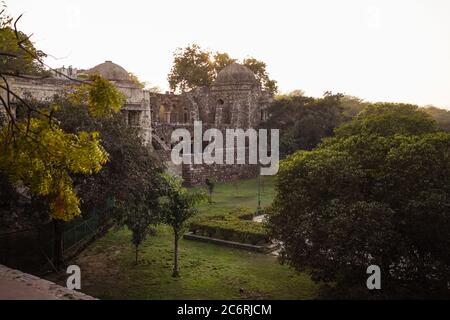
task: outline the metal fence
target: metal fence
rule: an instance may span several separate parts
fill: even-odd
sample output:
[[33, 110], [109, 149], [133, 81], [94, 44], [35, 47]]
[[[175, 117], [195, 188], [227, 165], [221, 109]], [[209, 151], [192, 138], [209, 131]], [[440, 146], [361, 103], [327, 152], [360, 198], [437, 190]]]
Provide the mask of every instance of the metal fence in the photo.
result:
[[65, 255], [83, 242], [92, 237], [96, 234], [101, 226], [100, 222], [101, 222], [100, 214], [95, 212], [87, 219], [81, 219], [77, 221], [70, 222], [64, 229], [63, 234], [63, 250]]
[[[54, 269], [52, 262], [54, 257], [54, 242], [55, 236], [52, 222], [29, 229], [0, 234], [0, 263], [19, 270], [39, 275], [53, 271]], [[67, 223], [65, 223], [63, 233], [63, 255], [65, 259], [73, 256], [84, 245], [88, 243], [94, 238], [108, 225], [110, 218], [110, 212], [112, 208], [110, 205], [106, 205], [102, 210], [94, 210], [84, 218], [81, 217]]]

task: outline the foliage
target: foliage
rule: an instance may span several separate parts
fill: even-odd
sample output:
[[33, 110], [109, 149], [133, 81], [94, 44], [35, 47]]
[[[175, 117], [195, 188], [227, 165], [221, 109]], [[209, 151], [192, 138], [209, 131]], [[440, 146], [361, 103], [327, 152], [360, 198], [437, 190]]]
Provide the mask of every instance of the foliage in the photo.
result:
[[124, 104], [125, 100], [124, 96], [119, 92], [111, 82], [96, 74], [89, 76], [88, 80], [89, 82], [84, 83], [76, 87], [76, 89], [70, 96], [74, 103], [80, 105], [87, 105], [91, 116], [95, 118], [104, 117], [111, 117], [113, 113], [119, 112]]
[[[72, 176], [77, 174], [90, 175], [97, 173], [108, 160], [108, 154], [100, 144], [99, 133], [92, 127], [90, 131], [82, 130], [68, 132], [63, 129], [58, 121], [54, 119], [54, 115], [61, 108], [61, 104], [51, 103], [49, 107], [44, 108], [34, 101], [24, 101], [19, 107], [28, 110], [28, 116], [22, 119], [10, 119], [8, 124], [3, 127], [0, 137], [0, 167], [14, 184], [23, 184], [35, 195], [46, 198], [50, 206], [50, 216], [55, 219], [67, 221], [80, 214], [80, 201], [74, 190]], [[109, 116], [113, 113], [119, 111], [122, 106], [121, 94], [105, 79], [95, 76], [92, 82], [84, 84], [75, 88], [71, 95], [77, 102], [86, 104], [90, 113], [98, 117]]]
[[309, 150], [315, 147], [324, 137], [331, 136], [335, 127], [339, 125], [342, 121], [340, 102], [341, 95], [337, 94], [336, 95], [328, 94], [321, 98], [314, 98], [296, 94], [291, 95], [278, 96], [272, 104], [269, 111], [272, 116], [261, 126], [269, 128], [280, 129], [280, 153], [282, 157], [301, 149]]
[[112, 199], [114, 200], [114, 218], [117, 226], [127, 226], [132, 232], [132, 242], [136, 250], [136, 261], [139, 246], [146, 238], [152, 226], [160, 222], [161, 217], [158, 205], [158, 199], [162, 194], [164, 181], [161, 175], [164, 169], [161, 160], [155, 157], [149, 148], [144, 146], [139, 136], [138, 129], [130, 127], [126, 125], [121, 114], [115, 114], [107, 118], [96, 118], [90, 116], [89, 107], [72, 104], [70, 100], [60, 98], [59, 103], [64, 106], [55, 115], [62, 124], [65, 130], [69, 132], [76, 132], [80, 130], [93, 130], [98, 129], [102, 137], [102, 144], [109, 155], [110, 160], [98, 175], [79, 177], [74, 181], [79, 194], [83, 200], [83, 208], [85, 212], [89, 212], [100, 203], [104, 203]]
[[431, 116], [436, 122], [438, 127], [443, 130], [447, 132], [450, 132], [450, 111], [438, 108], [432, 106], [428, 106], [423, 109], [423, 110]]
[[[53, 219], [68, 221], [80, 214], [80, 200], [73, 185], [73, 177], [77, 175], [91, 175], [99, 172], [108, 159], [108, 154], [101, 145], [98, 130], [89, 131], [79, 130], [75, 132], [66, 132], [53, 116], [61, 107], [57, 102], [44, 107], [40, 103], [31, 100], [17, 92], [9, 85], [9, 78], [20, 77], [29, 74], [35, 74], [45, 69], [42, 59], [45, 55], [34, 47], [29, 38], [16, 28], [18, 18], [12, 26], [12, 20], [0, 11], [2, 47], [0, 75], [2, 79], [0, 100], [2, 109], [7, 115], [4, 125], [0, 130], [0, 169], [15, 187], [21, 186], [33, 196], [45, 198], [50, 206], [49, 214]], [[108, 116], [119, 111], [123, 104], [122, 96], [110, 82], [95, 75], [90, 81], [73, 88], [72, 95], [79, 103], [86, 104], [91, 114], [99, 117]], [[24, 117], [15, 119], [11, 97], [15, 100], [19, 108], [24, 110]]]
[[354, 96], [345, 95], [340, 98], [340, 105], [342, 109], [342, 113], [343, 117], [346, 121], [350, 120], [356, 116], [367, 107], [371, 104], [369, 102], [365, 102], [364, 100]]
[[[380, 105], [370, 108], [348, 125], [344, 125], [337, 130], [337, 137], [329, 139], [313, 151], [299, 151], [281, 162], [276, 184], [277, 195], [271, 209], [269, 225], [272, 236], [284, 243], [283, 259], [300, 271], [308, 271], [315, 281], [334, 283], [334, 293], [342, 297], [441, 297], [448, 296], [447, 282], [450, 277], [450, 262], [448, 252], [450, 241], [450, 183], [450, 134], [435, 131], [429, 117], [411, 106], [397, 105]], [[382, 273], [383, 291], [369, 292], [365, 286], [367, 267], [373, 264], [380, 266]]]
[[274, 80], [270, 79], [270, 78], [266, 70], [266, 63], [265, 63], [254, 58], [247, 58], [243, 60], [243, 65], [250, 69], [255, 75], [257, 80], [261, 83], [262, 87], [266, 89], [268, 92], [272, 93], [276, 93], [278, 89], [277, 86], [277, 82]]
[[[8, 125], [2, 129], [0, 135], [0, 170], [6, 173], [11, 181], [16, 184], [22, 183], [35, 194], [46, 198], [50, 206], [50, 216], [55, 219], [70, 220], [80, 214], [79, 200], [73, 188], [71, 174], [91, 174], [99, 172], [108, 159], [107, 153], [100, 144], [98, 132], [87, 132], [83, 131], [76, 134], [70, 134], [63, 131], [56, 122], [42, 116], [16, 122], [14, 136]], [[44, 109], [41, 113], [46, 114]]]
[[435, 121], [427, 114], [414, 105], [389, 103], [378, 103], [370, 105], [361, 112], [352, 120], [339, 127], [335, 132], [337, 137], [346, 137], [354, 135], [361, 135], [374, 134], [384, 136], [391, 136], [397, 134], [410, 135], [435, 132], [437, 130]]
[[209, 196], [208, 198], [208, 202], [211, 203], [212, 203], [212, 193], [213, 195], [215, 185], [217, 181], [213, 178], [207, 178], [205, 181], [205, 183], [207, 187]]
[[246, 220], [253, 220], [253, 218], [255, 215], [255, 211], [247, 207], [236, 207], [229, 211], [229, 214], [239, 219]]
[[204, 193], [199, 191], [191, 191], [183, 187], [181, 179], [175, 176], [168, 174], [164, 174], [164, 176], [166, 183], [164, 194], [160, 201], [164, 211], [164, 222], [172, 227], [177, 233], [181, 233], [187, 228], [186, 222], [197, 213], [196, 205], [204, 201], [205, 197]]
[[5, 13], [6, 6], [0, 4], [0, 73], [6, 75], [16, 75], [20, 74], [31, 75], [48, 75], [48, 72], [39, 64], [37, 60], [46, 57], [45, 53], [36, 49], [26, 34], [18, 30], [16, 35], [13, 23], [13, 19]]
[[[223, 53], [217, 52], [213, 54], [209, 51], [203, 50], [198, 44], [193, 44], [184, 48], [178, 48], [174, 55], [173, 65], [168, 77], [169, 86], [173, 90], [185, 91], [194, 89], [198, 87], [207, 86], [211, 85], [219, 72], [228, 65], [239, 61], [230, 57], [228, 53]], [[252, 70], [264, 89], [272, 93], [277, 91], [276, 81], [271, 80], [267, 72], [265, 63], [254, 58], [246, 58], [241, 63]]]
[[218, 215], [209, 217], [205, 216], [199, 218], [192, 222], [189, 229], [195, 234], [231, 241], [246, 243], [254, 245], [259, 245], [268, 243], [270, 239], [263, 224], [248, 219], [249, 216], [254, 216], [250, 209], [237, 208], [226, 214]]
[[198, 212], [195, 206], [205, 200], [205, 195], [201, 192], [193, 192], [183, 187], [180, 179], [169, 174], [165, 174], [166, 183], [166, 187], [164, 195], [160, 200], [163, 216], [163, 221], [172, 227], [174, 234], [174, 263], [173, 276], [175, 277], [179, 276], [178, 255], [178, 243], [184, 232], [187, 228], [187, 221], [191, 218]]
[[238, 61], [237, 60], [230, 57], [228, 53], [224, 53], [216, 52], [213, 57], [213, 65], [215, 76], [224, 68], [229, 65]]
[[210, 53], [203, 51], [198, 45], [194, 44], [183, 49], [182, 48], [178, 48], [174, 55], [174, 59], [172, 68], [168, 76], [168, 80], [170, 88], [175, 91], [178, 89], [185, 91], [198, 87], [205, 86], [209, 86], [212, 82], [213, 72], [210, 60]]
[[129, 76], [132, 82], [140, 88], [143, 89], [145, 88], [146, 84], [145, 82], [140, 81], [138, 77], [134, 74], [130, 72], [129, 71]]

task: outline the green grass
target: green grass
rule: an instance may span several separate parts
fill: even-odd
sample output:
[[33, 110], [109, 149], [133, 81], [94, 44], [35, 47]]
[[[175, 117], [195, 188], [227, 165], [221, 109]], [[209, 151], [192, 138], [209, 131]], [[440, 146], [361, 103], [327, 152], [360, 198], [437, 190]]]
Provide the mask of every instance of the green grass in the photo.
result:
[[[74, 261], [82, 268], [82, 291], [101, 299], [311, 299], [315, 297], [319, 288], [307, 275], [298, 273], [287, 266], [280, 265], [276, 257], [257, 253], [189, 240], [181, 240], [180, 245], [180, 278], [171, 278], [173, 255], [173, 240], [171, 229], [166, 226], [160, 226], [156, 236], [149, 237], [141, 247], [138, 266], [134, 262], [134, 251], [130, 241], [131, 233], [127, 230], [112, 230], [104, 237], [96, 242]], [[213, 214], [226, 211], [234, 207], [256, 207], [256, 194], [257, 188], [256, 179], [240, 181], [237, 194], [232, 182], [217, 185], [212, 204], [205, 204], [200, 207], [201, 214]], [[263, 196], [263, 205], [270, 203], [273, 192], [272, 180], [266, 178]]]
[[[217, 183], [214, 189], [212, 198], [213, 204], [206, 203], [199, 206], [199, 214], [204, 215], [214, 215], [229, 212], [230, 209], [238, 207], [247, 207], [256, 211], [258, 199], [258, 183], [257, 179], [247, 179], [234, 182]], [[274, 184], [274, 180], [273, 176], [261, 176], [261, 206], [264, 207], [270, 204], [275, 195]]]
[[297, 273], [286, 266], [280, 265], [275, 257], [236, 249], [227, 248], [201, 242], [182, 240], [180, 244], [180, 256], [181, 278], [171, 278], [172, 262], [172, 235], [168, 227], [160, 226], [157, 236], [149, 238], [141, 248], [138, 266], [134, 262], [134, 251], [130, 243], [130, 234], [129, 230], [112, 231], [82, 254], [76, 262], [82, 269], [82, 291], [101, 299], [298, 299], [310, 299], [315, 297], [318, 287], [306, 275]]

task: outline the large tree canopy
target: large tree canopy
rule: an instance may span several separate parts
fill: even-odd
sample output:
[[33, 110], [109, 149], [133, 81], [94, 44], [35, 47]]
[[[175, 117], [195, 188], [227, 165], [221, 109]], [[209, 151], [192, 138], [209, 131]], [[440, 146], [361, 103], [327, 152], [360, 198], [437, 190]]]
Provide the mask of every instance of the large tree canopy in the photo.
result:
[[450, 111], [432, 106], [428, 106], [423, 109], [426, 113], [427, 113], [431, 115], [436, 122], [439, 128], [445, 131], [450, 132]]
[[[56, 103], [43, 107], [38, 102], [31, 100], [15, 91], [14, 87], [10, 85], [11, 79], [27, 76], [41, 70], [46, 70], [42, 58], [43, 54], [34, 48], [28, 37], [17, 29], [17, 19], [12, 26], [12, 20], [0, 11], [0, 35], [2, 39], [0, 46], [0, 113], [7, 116], [2, 119], [0, 130], [0, 174], [8, 178], [13, 185], [25, 187], [30, 193], [47, 199], [50, 207], [49, 217], [59, 220], [70, 220], [80, 214], [80, 200], [74, 189], [72, 176], [79, 174], [88, 175], [99, 172], [108, 159], [108, 154], [101, 145], [97, 131], [79, 131], [72, 133], [64, 131], [53, 115], [62, 107]], [[123, 97], [110, 82], [97, 75], [72, 88], [73, 98], [86, 106], [91, 114], [96, 117], [110, 116], [120, 110], [123, 104]], [[24, 117], [15, 118], [14, 111], [18, 105], [24, 109]]]
[[[204, 86], [210, 86], [220, 71], [229, 64], [239, 61], [230, 57], [228, 53], [222, 53], [218, 52], [214, 53], [202, 49], [198, 44], [193, 44], [184, 48], [178, 48], [175, 53], [172, 68], [168, 76], [169, 87], [173, 90], [185, 91]], [[266, 70], [266, 64], [254, 58], [246, 58], [241, 63], [254, 72], [256, 77], [260, 82], [263, 88], [270, 92], [275, 93], [277, 90], [276, 80], [271, 80]]]
[[[269, 226], [273, 236], [284, 243], [283, 259], [299, 270], [310, 272], [314, 280], [332, 283], [340, 297], [368, 297], [373, 296], [396, 297], [449, 297], [448, 282], [450, 278], [450, 257], [448, 250], [450, 243], [450, 134], [437, 131], [429, 117], [412, 106], [384, 104], [370, 108], [349, 124], [337, 129], [337, 137], [332, 137], [312, 151], [300, 151], [281, 162], [276, 184], [277, 194], [272, 207]], [[372, 264], [379, 265], [382, 273], [382, 290], [369, 292], [366, 287], [366, 268]]]
[[280, 131], [280, 153], [283, 157], [300, 149], [310, 150], [319, 144], [322, 138], [332, 135], [333, 131], [343, 121], [342, 110], [340, 104], [341, 95], [326, 94], [323, 98], [319, 98], [307, 97], [300, 94], [294, 93], [276, 97], [270, 108], [270, 118], [261, 126], [269, 128], [278, 129], [283, 128]]

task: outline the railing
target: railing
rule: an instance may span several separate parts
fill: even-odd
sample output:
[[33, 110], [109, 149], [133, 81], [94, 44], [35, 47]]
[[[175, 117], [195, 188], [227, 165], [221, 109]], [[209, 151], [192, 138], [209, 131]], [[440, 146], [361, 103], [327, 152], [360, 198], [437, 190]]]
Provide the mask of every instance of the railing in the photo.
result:
[[[52, 263], [54, 256], [54, 237], [55, 239], [53, 224], [50, 222], [33, 228], [0, 234], [0, 263], [23, 271], [40, 275], [54, 270]], [[87, 243], [96, 236], [102, 230], [107, 226], [110, 219], [111, 204], [107, 203], [103, 210], [94, 210], [89, 214], [88, 218], [78, 218], [65, 224], [63, 232], [63, 254], [64, 258], [70, 257], [82, 245]]]

